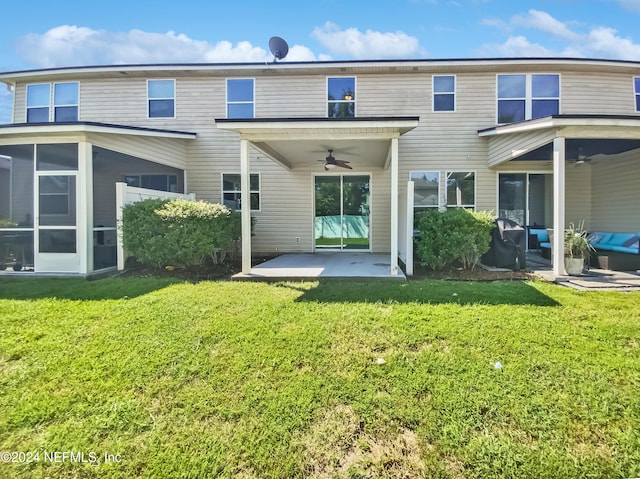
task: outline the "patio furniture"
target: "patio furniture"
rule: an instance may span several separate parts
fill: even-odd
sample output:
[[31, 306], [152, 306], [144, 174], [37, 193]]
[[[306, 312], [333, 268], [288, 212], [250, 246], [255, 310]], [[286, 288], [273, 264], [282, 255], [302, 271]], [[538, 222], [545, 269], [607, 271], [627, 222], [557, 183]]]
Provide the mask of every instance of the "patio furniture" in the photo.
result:
[[551, 259], [551, 243], [548, 231], [543, 228], [529, 228], [529, 249], [539, 249], [543, 258], [547, 259]]
[[595, 250], [592, 254], [593, 260], [600, 268], [618, 271], [628, 271], [640, 269], [640, 232], [636, 233], [604, 232], [601, 231], [591, 232], [588, 238], [591, 245]]
[[489, 251], [482, 256], [481, 260], [484, 265], [504, 268], [510, 268], [514, 270], [523, 269], [526, 267], [526, 260], [525, 256], [526, 242], [525, 228], [513, 221], [505, 218], [499, 218], [494, 221], [496, 225], [491, 233], [491, 241]]

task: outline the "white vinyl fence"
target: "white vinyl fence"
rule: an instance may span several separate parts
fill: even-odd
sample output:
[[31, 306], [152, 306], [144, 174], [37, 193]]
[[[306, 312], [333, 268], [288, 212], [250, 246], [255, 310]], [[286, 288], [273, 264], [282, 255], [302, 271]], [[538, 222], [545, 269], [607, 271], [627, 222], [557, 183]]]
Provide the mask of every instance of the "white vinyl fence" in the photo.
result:
[[116, 182], [116, 204], [117, 226], [118, 230], [117, 239], [117, 266], [118, 270], [124, 270], [125, 253], [122, 241], [121, 227], [122, 215], [122, 209], [126, 204], [133, 203], [147, 199], [173, 199], [178, 198], [191, 199], [195, 200], [195, 194], [184, 194], [168, 192], [129, 186], [125, 183], [121, 182]]

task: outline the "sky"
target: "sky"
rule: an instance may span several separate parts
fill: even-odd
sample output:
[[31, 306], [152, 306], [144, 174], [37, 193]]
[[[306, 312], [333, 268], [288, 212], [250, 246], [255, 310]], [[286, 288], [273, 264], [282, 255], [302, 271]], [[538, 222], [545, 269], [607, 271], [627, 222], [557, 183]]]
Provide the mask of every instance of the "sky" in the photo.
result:
[[[68, 0], [61, 2], [23, 0], [19, 2], [8, 2], [0, 8], [3, 20], [0, 30], [0, 72], [67, 66], [158, 63], [249, 62], [273, 61], [268, 45], [269, 37], [280, 36], [287, 41], [290, 49], [285, 61], [321, 61], [330, 60], [509, 57], [568, 57], [640, 60], [640, 0], [341, 0], [306, 0], [166, 1], [142, 2], [118, 0], [95, 2]], [[12, 93], [0, 84], [0, 123], [11, 122]]]

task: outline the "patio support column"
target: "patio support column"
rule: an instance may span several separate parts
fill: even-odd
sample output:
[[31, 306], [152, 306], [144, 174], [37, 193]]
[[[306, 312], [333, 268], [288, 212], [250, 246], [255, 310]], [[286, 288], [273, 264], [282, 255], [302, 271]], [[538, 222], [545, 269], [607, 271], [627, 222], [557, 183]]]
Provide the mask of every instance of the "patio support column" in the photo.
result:
[[81, 140], [78, 144], [78, 164], [77, 193], [79, 200], [77, 231], [77, 241], [80, 260], [80, 274], [87, 274], [93, 271], [94, 267], [93, 232], [93, 167], [92, 144]]
[[553, 275], [557, 277], [565, 274], [564, 265], [564, 241], [565, 219], [565, 137], [559, 137], [554, 139], [553, 146], [553, 173], [554, 207], [554, 218], [553, 227], [554, 237], [552, 243], [552, 261]]
[[250, 274], [251, 270], [251, 212], [250, 189], [250, 172], [248, 148], [248, 140], [240, 139], [240, 146], [241, 180], [241, 222], [242, 266], [242, 274]]
[[391, 173], [391, 191], [390, 206], [391, 210], [390, 214], [391, 220], [391, 256], [390, 260], [391, 270], [390, 272], [392, 276], [398, 276], [398, 199], [399, 195], [398, 174], [398, 138], [392, 138], [390, 151], [391, 157], [390, 167]]

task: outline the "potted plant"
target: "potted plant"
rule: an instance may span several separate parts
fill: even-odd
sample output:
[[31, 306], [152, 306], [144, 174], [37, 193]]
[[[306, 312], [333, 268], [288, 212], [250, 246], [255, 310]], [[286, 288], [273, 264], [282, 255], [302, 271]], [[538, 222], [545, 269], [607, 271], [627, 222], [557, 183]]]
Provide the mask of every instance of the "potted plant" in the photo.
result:
[[565, 260], [565, 269], [568, 275], [580, 275], [584, 269], [584, 264], [585, 260], [593, 249], [587, 238], [587, 234], [583, 229], [584, 222], [582, 222], [576, 227], [573, 222], [565, 232], [564, 240]]

